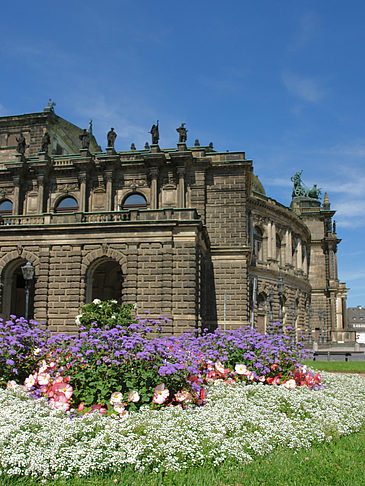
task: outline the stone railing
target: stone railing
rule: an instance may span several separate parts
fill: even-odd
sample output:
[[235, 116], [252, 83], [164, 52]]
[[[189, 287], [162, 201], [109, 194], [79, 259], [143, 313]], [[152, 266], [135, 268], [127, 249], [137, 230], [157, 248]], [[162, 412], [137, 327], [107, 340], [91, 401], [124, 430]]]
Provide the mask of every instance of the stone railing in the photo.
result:
[[99, 212], [47, 213], [40, 215], [18, 215], [0, 216], [0, 227], [17, 226], [51, 225], [60, 224], [83, 224], [106, 223], [146, 222], [181, 221], [188, 221], [201, 220], [195, 208], [180, 209], [166, 208], [165, 209], [149, 210], [135, 209], [119, 211]]

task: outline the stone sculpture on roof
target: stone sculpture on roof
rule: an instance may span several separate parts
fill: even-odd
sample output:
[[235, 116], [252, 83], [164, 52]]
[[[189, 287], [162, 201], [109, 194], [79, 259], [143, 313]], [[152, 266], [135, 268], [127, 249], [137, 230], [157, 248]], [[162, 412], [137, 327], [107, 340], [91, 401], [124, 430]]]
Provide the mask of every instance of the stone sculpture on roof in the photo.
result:
[[176, 130], [179, 134], [179, 143], [185, 143], [187, 139], [187, 131], [185, 127], [185, 123], [182, 123], [181, 126], [176, 129]]
[[295, 184], [294, 185], [292, 193], [292, 198], [301, 197], [305, 197], [313, 199], [318, 199], [321, 192], [321, 191], [320, 187], [319, 189], [315, 183], [312, 188], [306, 189], [302, 184], [301, 175], [303, 171], [302, 170], [297, 172], [291, 177], [291, 181]]
[[117, 135], [113, 128], [110, 128], [112, 129], [108, 132], [107, 137], [108, 147], [114, 147], [115, 140], [117, 137]]
[[19, 138], [15, 139], [17, 140], [17, 152], [22, 155], [26, 154], [25, 153], [26, 147], [26, 141], [24, 137], [22, 132], [20, 132], [20, 134]]
[[158, 144], [159, 140], [159, 122], [157, 119], [157, 124], [155, 125], [154, 123], [149, 133], [151, 133], [152, 137], [152, 144]]

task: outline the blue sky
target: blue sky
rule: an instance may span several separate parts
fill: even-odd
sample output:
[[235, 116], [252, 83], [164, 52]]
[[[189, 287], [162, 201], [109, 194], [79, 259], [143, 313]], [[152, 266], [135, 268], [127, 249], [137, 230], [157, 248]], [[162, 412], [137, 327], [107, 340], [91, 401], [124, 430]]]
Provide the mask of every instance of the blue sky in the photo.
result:
[[327, 0], [317, 1], [261, 0], [257, 2], [242, 0], [169, 2], [165, 0], [110, 0], [105, 3], [95, 0], [52, 1], [20, 2], [2, 4], [0, 24], [0, 116], [42, 111], [50, 96], [56, 102], [55, 113], [82, 127], [86, 127], [91, 117], [98, 143], [105, 147], [106, 133], [112, 125], [118, 134], [116, 145], [117, 150], [128, 150], [132, 141], [140, 148], [150, 137], [147, 132], [156, 119], [160, 121], [160, 147], [174, 146], [177, 140], [176, 127], [185, 121], [190, 144], [198, 137], [202, 145], [213, 141], [215, 149], [246, 151], [246, 157], [253, 160], [255, 172], [264, 184], [267, 194], [284, 204], [290, 204], [292, 175], [303, 168], [303, 182], [309, 187], [315, 183], [328, 193], [332, 208], [336, 209], [337, 233], [342, 240], [339, 246], [339, 276], [351, 289], [348, 300], [349, 306], [365, 305], [365, 262], [364, 258], [365, 218], [365, 2], [361, 0]]

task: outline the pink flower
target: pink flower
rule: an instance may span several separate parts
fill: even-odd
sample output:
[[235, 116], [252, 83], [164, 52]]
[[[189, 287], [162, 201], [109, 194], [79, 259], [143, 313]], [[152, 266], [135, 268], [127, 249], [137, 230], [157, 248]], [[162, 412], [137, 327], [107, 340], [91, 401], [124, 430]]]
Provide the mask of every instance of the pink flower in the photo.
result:
[[278, 364], [273, 364], [271, 367], [272, 370], [275, 370], [278, 366]]
[[222, 374], [226, 373], [225, 372], [224, 366], [219, 362], [221, 361], [217, 361], [215, 364], [215, 367], [218, 372]]
[[280, 378], [281, 377], [277, 376], [273, 379], [273, 384], [275, 385], [279, 385], [280, 383]]
[[248, 380], [253, 381], [255, 378], [255, 374], [252, 372], [250, 372], [246, 375]]
[[78, 411], [80, 411], [84, 410], [84, 402], [81, 402], [78, 407]]
[[259, 381], [263, 383], [263, 381], [264, 383], [266, 379], [264, 375], [262, 375], [259, 377]]
[[314, 379], [317, 385], [321, 386], [322, 385], [321, 381], [321, 377], [320, 373], [317, 373], [314, 377]]
[[66, 383], [60, 382], [62, 383], [57, 383], [52, 386], [52, 388], [53, 392], [58, 393], [63, 393], [67, 399], [68, 400], [70, 399], [73, 393], [73, 389], [72, 386]]

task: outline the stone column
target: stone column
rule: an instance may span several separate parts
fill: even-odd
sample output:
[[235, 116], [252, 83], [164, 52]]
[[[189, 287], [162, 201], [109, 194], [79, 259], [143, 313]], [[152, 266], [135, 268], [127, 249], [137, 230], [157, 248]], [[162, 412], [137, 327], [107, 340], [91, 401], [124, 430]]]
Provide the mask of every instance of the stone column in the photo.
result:
[[42, 214], [44, 206], [43, 207], [44, 201], [44, 175], [38, 175], [37, 179], [38, 185], [38, 211], [37, 209], [38, 214]]
[[285, 263], [291, 265], [292, 265], [292, 238], [290, 230], [287, 230], [286, 233], [286, 247], [285, 256], [286, 254], [285, 261], [286, 259]]
[[112, 184], [113, 175], [112, 171], [108, 171], [104, 174], [106, 174], [106, 210], [108, 211], [112, 211], [113, 209], [113, 205], [112, 194], [113, 186], [112, 188], [113, 182]]
[[302, 270], [302, 244], [301, 240], [298, 239], [297, 246], [297, 268], [298, 270]]
[[185, 206], [185, 168], [183, 167], [179, 167], [177, 168], [178, 178], [178, 190], [177, 199], [178, 207], [180, 208], [184, 208]]
[[158, 209], [158, 168], [153, 166], [150, 170], [151, 180], [151, 209]]
[[274, 222], [271, 225], [271, 236], [272, 244], [271, 242], [272, 252], [272, 257], [275, 261], [276, 259], [276, 226]]
[[272, 252], [272, 233], [271, 222], [270, 220], [267, 224], [267, 258], [270, 259], [273, 257]]
[[81, 212], [85, 212], [86, 208], [86, 173], [87, 172], [83, 171], [79, 173], [80, 191], [80, 205], [79, 209]]
[[334, 277], [337, 281], [338, 279], [338, 274], [337, 257], [337, 251], [334, 251]]
[[302, 268], [305, 274], [306, 273], [307, 275], [308, 270], [308, 266], [307, 261], [308, 249], [306, 244], [303, 250], [303, 263]]
[[15, 215], [19, 215], [20, 207], [20, 178], [19, 176], [15, 176], [13, 177], [14, 191], [14, 195], [13, 214]]

